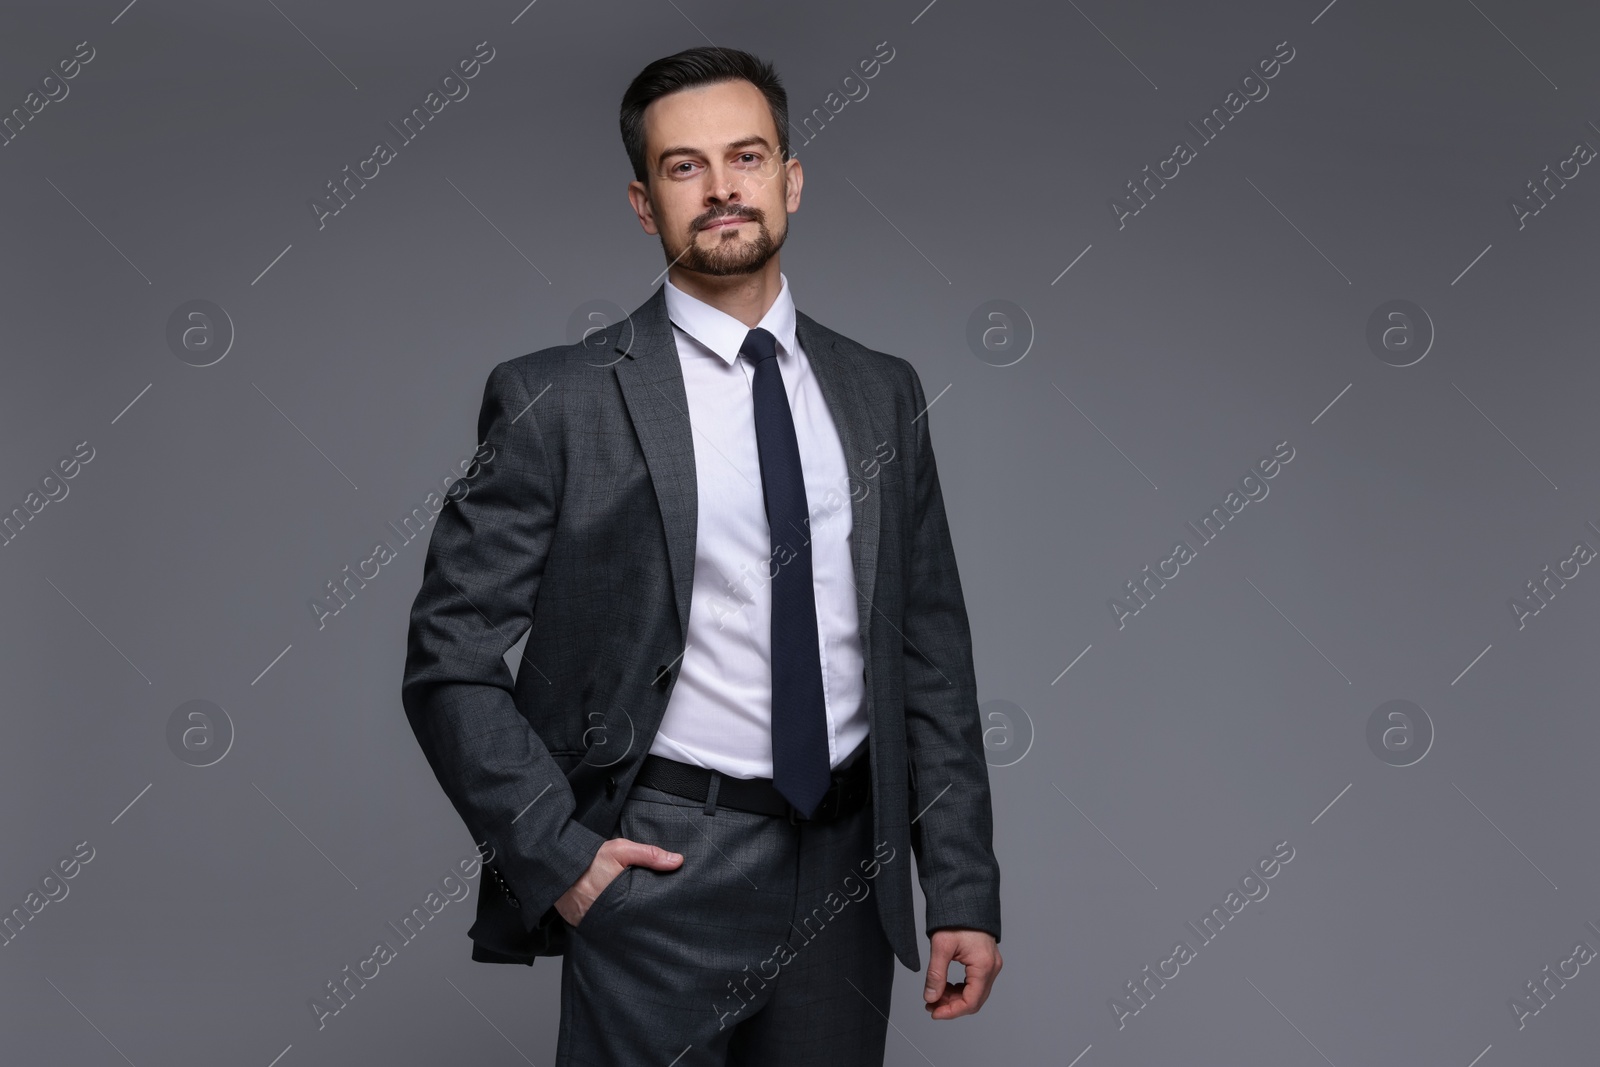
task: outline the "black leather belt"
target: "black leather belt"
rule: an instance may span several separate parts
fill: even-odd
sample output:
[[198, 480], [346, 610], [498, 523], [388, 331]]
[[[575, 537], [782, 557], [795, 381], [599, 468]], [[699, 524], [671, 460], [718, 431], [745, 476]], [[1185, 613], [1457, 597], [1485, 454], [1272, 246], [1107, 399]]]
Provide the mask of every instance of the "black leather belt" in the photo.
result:
[[646, 786], [686, 798], [732, 809], [789, 818], [791, 823], [807, 821], [818, 825], [836, 821], [863, 808], [871, 796], [870, 764], [866, 741], [848, 759], [831, 773], [832, 782], [809, 820], [800, 815], [776, 789], [771, 778], [734, 778], [711, 769], [698, 767], [654, 754], [646, 754], [634, 784]]

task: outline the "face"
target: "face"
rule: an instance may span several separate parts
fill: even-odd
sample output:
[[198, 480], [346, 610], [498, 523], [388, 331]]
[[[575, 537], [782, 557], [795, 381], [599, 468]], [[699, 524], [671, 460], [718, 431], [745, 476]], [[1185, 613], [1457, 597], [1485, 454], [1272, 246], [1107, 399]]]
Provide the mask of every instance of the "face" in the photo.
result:
[[738, 79], [674, 92], [652, 102], [644, 112], [647, 183], [630, 182], [629, 196], [646, 232], [659, 235], [669, 264], [707, 275], [722, 276], [756, 273], [774, 257], [787, 237], [787, 215], [798, 208], [801, 184], [799, 161], [780, 162], [777, 131], [766, 99], [753, 84]]

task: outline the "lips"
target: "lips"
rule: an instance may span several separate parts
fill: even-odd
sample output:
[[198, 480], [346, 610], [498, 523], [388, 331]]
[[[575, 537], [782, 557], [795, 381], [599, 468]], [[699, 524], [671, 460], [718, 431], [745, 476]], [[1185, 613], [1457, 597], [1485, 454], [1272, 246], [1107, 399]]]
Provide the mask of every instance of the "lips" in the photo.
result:
[[721, 228], [730, 225], [735, 225], [746, 222], [753, 221], [745, 216], [723, 216], [703, 226], [702, 229], [708, 230]]

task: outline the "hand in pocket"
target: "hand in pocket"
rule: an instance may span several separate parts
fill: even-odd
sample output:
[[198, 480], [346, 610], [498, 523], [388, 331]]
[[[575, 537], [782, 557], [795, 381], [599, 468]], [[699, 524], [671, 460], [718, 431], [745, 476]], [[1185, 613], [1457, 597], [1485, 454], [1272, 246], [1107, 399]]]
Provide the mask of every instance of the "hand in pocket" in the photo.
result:
[[577, 927], [604, 890], [627, 866], [644, 866], [659, 870], [674, 870], [682, 863], [682, 855], [653, 845], [622, 838], [613, 838], [603, 842], [586, 872], [554, 903], [558, 913], [572, 926]]

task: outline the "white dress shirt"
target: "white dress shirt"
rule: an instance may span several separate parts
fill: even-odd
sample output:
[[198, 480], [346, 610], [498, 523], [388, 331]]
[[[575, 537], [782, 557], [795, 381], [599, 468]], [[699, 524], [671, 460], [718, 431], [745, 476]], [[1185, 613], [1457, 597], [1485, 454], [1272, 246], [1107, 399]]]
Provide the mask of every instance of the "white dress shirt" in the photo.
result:
[[[649, 752], [739, 778], [772, 777], [770, 625], [772, 606], [770, 568], [775, 566], [762, 486], [752, 392], [754, 365], [739, 353], [750, 328], [727, 314], [665, 281], [665, 300], [682, 369], [695, 450], [698, 509], [696, 546], [687, 640], [678, 678]], [[777, 361], [795, 426], [811, 524], [811, 556], [830, 761], [834, 767], [867, 738], [863, 664], [850, 540], [853, 525], [847, 463], [833, 418], [796, 335], [794, 305], [785, 276], [779, 293], [759, 324], [777, 339]]]

